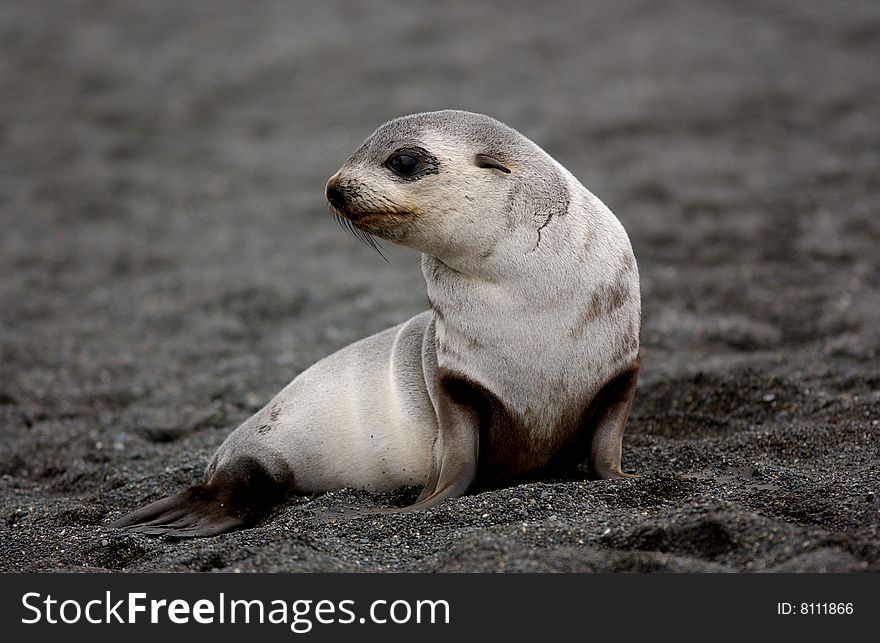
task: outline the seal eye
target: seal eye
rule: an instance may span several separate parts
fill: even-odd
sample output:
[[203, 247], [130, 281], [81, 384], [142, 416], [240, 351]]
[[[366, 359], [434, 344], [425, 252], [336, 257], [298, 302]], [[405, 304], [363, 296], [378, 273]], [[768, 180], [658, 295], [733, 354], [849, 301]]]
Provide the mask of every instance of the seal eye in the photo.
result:
[[414, 174], [418, 168], [419, 164], [419, 160], [411, 154], [403, 153], [398, 153], [389, 158], [386, 164], [392, 171], [401, 176], [410, 176]]
[[401, 179], [407, 181], [414, 181], [422, 178], [427, 175], [439, 174], [439, 163], [436, 157], [423, 148], [414, 146], [403, 146], [393, 151], [387, 158], [384, 165], [387, 169]]

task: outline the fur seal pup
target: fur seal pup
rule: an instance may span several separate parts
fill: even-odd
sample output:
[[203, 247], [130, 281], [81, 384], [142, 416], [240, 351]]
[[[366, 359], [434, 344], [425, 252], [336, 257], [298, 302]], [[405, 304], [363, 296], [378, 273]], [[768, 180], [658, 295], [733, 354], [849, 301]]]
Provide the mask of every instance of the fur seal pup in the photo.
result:
[[142, 533], [180, 537], [207, 536], [254, 524], [289, 494], [317, 492], [346, 487], [385, 490], [416, 483], [425, 487], [410, 509], [427, 508], [451, 497], [576, 469], [584, 462], [593, 478], [621, 478], [621, 443], [639, 371], [640, 294], [637, 267], [626, 231], [608, 208], [536, 144], [504, 124], [484, 115], [452, 110], [402, 116], [379, 127], [328, 182], [325, 195], [337, 214], [360, 231], [420, 250], [430, 309], [399, 325], [352, 344], [307, 369], [227, 438], [207, 466], [205, 482], [129, 514], [111, 525]]

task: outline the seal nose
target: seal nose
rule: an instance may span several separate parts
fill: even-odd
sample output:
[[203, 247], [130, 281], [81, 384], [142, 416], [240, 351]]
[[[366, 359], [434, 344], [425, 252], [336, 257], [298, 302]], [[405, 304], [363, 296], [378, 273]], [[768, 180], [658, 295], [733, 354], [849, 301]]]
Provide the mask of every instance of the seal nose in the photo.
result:
[[345, 210], [345, 199], [344, 194], [339, 185], [338, 179], [335, 174], [328, 182], [325, 189], [325, 195], [329, 203], [335, 208], [341, 210]]

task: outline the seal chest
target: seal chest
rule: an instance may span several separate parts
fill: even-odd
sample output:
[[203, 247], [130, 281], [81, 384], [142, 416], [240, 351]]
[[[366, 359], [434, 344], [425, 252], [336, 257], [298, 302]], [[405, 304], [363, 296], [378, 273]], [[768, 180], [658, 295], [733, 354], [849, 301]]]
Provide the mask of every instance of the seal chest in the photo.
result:
[[125, 516], [114, 525], [147, 534], [206, 536], [253, 524], [290, 493], [323, 491], [351, 486], [379, 491], [419, 483], [424, 489], [410, 510], [431, 506], [453, 496], [575, 469], [584, 462], [593, 478], [626, 477], [620, 465], [623, 434], [638, 375], [640, 314], [638, 272], [628, 237], [616, 217], [572, 175], [525, 136], [487, 116], [452, 110], [409, 115], [380, 126], [327, 183], [326, 195], [338, 218], [361, 236], [373, 235], [420, 251], [430, 309], [404, 323], [350, 345], [310, 367], [228, 437], [208, 465], [205, 482]]

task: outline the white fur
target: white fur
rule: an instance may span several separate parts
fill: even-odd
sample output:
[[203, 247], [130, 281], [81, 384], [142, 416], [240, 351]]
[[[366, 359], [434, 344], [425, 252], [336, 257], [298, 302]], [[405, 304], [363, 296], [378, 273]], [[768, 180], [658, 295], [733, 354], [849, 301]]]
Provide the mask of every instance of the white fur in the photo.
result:
[[[631, 298], [613, 313], [595, 318], [573, 337], [571, 332], [592, 293], [616, 276], [625, 254], [631, 252], [626, 232], [608, 209], [572, 178], [567, 185], [576, 197], [569, 208], [565, 221], [544, 228], [537, 248], [534, 228], [519, 228], [512, 234], [501, 235], [485, 269], [472, 275], [452, 271], [436, 258], [424, 254], [422, 261], [429, 296], [443, 311], [443, 319], [437, 321], [438, 366], [464, 373], [484, 386], [535, 427], [552, 430], [560, 413], [577, 400], [592, 396], [599, 387], [633, 361], [638, 350], [616, 355], [616, 346], [626, 328], [625, 321], [640, 314], [639, 298]], [[634, 268], [625, 277], [637, 294], [638, 274]], [[586, 256], [580, 251], [592, 236], [594, 252]], [[428, 279], [438, 268], [449, 278]]]
[[[221, 467], [229, 459], [249, 455], [259, 457], [267, 452], [281, 457], [293, 471], [296, 489], [302, 493], [350, 487], [379, 490], [424, 483], [430, 468], [430, 451], [437, 429], [436, 416], [427, 392], [422, 368], [421, 349], [425, 331], [431, 322], [431, 314], [425, 312], [404, 323], [354, 343], [318, 362], [299, 375], [260, 411], [241, 426], [221, 445], [208, 471]], [[264, 433], [258, 429], [264, 426], [270, 427]]]
[[[636, 358], [637, 346], [621, 354], [621, 338], [639, 317], [638, 275], [627, 235], [616, 217], [566, 170], [525, 137], [508, 174], [474, 165], [478, 144], [429, 127], [420, 132], [419, 143], [438, 158], [443, 171], [409, 183], [391, 179], [380, 155], [392, 152], [395, 142], [371, 141], [380, 152], [350, 159], [337, 175], [369, 187], [374, 198], [419, 211], [399, 242], [423, 251], [422, 263], [429, 298], [442, 313], [442, 320], [429, 311], [395, 327], [351, 345], [315, 364], [295, 379], [262, 410], [235, 431], [220, 448], [208, 472], [237, 456], [271, 453], [284, 459], [293, 471], [296, 489], [309, 492], [351, 486], [369, 489], [386, 489], [425, 482], [431, 466], [431, 448], [438, 431], [433, 395], [437, 366], [461, 373], [484, 386], [547, 438], [563, 410], [589, 397]], [[568, 209], [545, 223], [528, 209], [530, 194], [516, 199], [515, 182], [528, 172], [557, 173], [556, 190], [567, 190]], [[628, 297], [621, 306], [584, 324], [581, 319], [591, 296], [616, 279], [625, 282]], [[543, 184], [532, 182], [517, 189], [541, 190]]]

